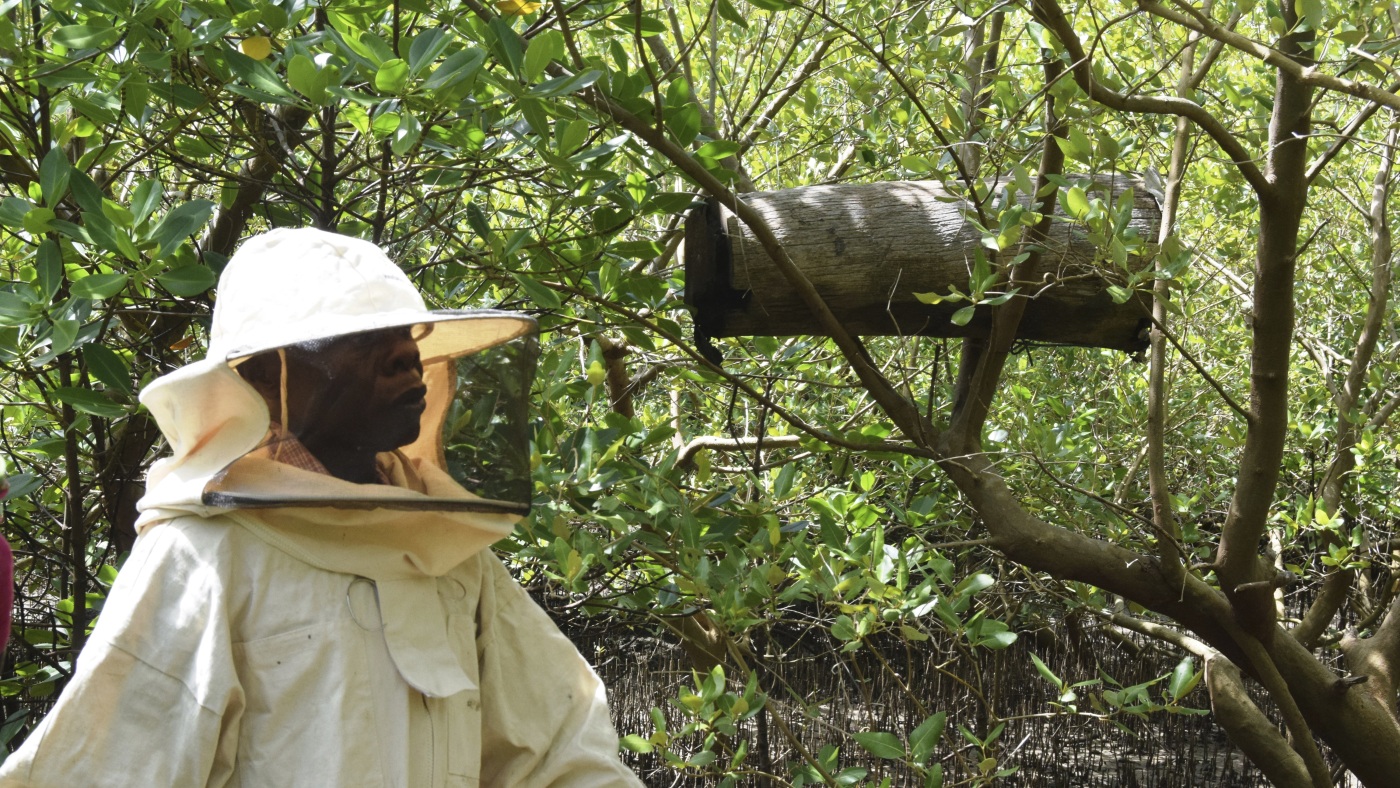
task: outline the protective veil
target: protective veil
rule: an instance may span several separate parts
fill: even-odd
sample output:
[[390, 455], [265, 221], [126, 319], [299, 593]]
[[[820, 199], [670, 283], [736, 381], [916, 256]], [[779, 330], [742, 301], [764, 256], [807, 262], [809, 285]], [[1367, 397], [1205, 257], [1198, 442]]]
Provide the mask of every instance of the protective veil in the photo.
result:
[[[226, 786], [319, 785], [407, 788], [451, 786], [640, 786], [620, 762], [601, 684], [589, 666], [488, 550], [528, 509], [530, 491], [526, 401], [535, 359], [534, 320], [512, 313], [429, 311], [407, 277], [372, 243], [304, 228], [273, 231], [246, 241], [221, 276], [208, 356], [150, 384], [140, 396], [168, 439], [172, 455], [152, 466], [133, 552], [123, 568], [66, 690], [49, 716], [0, 769], [0, 786]], [[339, 446], [370, 452], [372, 467], [348, 470], [335, 465]]]

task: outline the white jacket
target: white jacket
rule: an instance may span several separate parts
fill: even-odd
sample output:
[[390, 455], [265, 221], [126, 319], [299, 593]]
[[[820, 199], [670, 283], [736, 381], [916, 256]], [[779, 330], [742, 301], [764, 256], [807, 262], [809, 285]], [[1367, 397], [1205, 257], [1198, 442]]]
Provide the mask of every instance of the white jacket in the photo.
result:
[[184, 517], [145, 530], [118, 579], [74, 676], [55, 708], [0, 770], [0, 786], [50, 787], [340, 786], [347, 788], [539, 787], [600, 788], [641, 784], [620, 762], [601, 684], [581, 656], [489, 551], [479, 553], [435, 580], [438, 609], [420, 612], [444, 620], [451, 646], [477, 687], [443, 698], [427, 697], [402, 680], [388, 651], [372, 583], [356, 576], [312, 567], [263, 540], [229, 517]]

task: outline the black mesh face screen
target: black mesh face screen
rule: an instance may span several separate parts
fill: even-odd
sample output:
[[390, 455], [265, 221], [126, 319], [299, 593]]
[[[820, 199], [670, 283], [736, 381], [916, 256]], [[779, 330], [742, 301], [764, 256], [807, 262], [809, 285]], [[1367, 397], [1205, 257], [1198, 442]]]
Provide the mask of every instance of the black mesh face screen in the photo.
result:
[[534, 336], [526, 336], [450, 362], [456, 383], [443, 423], [442, 442], [446, 471], [468, 491], [484, 499], [528, 504], [532, 498], [529, 398], [538, 355], [538, 344]]

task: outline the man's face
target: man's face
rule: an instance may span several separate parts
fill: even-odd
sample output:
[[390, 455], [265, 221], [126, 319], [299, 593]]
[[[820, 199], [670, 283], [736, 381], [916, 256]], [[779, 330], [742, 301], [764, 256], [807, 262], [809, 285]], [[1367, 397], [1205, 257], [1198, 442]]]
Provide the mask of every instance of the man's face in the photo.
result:
[[415, 442], [419, 434], [426, 393], [418, 347], [409, 327], [358, 334], [336, 339], [315, 349], [299, 347], [287, 348], [287, 402], [290, 430], [311, 449], [384, 452]]

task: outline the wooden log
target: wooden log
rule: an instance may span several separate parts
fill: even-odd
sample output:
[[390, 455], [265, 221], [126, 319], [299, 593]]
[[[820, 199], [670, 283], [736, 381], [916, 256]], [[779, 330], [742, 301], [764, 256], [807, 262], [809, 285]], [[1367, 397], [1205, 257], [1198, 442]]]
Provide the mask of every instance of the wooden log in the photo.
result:
[[[885, 182], [876, 184], [820, 186], [739, 195], [764, 216], [780, 242], [850, 332], [866, 336], [985, 337], [990, 330], [992, 307], [979, 307], [968, 325], [954, 325], [950, 317], [968, 302], [923, 304], [913, 294], [919, 292], [948, 293], [950, 285], [966, 293], [980, 232], [964, 218], [963, 206], [936, 182]], [[821, 335], [825, 333], [754, 237], [730, 210], [711, 200], [688, 216], [685, 242], [686, 300], [693, 310], [701, 346], [718, 337]], [[1055, 222], [1035, 283], [1022, 286], [1020, 295], [1030, 297], [1017, 337], [1023, 341], [1141, 351], [1147, 347], [1148, 299], [1138, 296], [1118, 305], [1105, 290], [1110, 280], [1123, 281], [1126, 271], [1106, 272], [1112, 266], [1086, 236], [1083, 226], [1064, 221]], [[1098, 178], [1089, 195], [1101, 188], [1117, 196], [1133, 186], [1134, 201], [1131, 225], [1146, 242], [1156, 243], [1161, 209], [1142, 183], [1121, 176]], [[1151, 256], [1131, 258], [1137, 265], [1147, 266]]]

